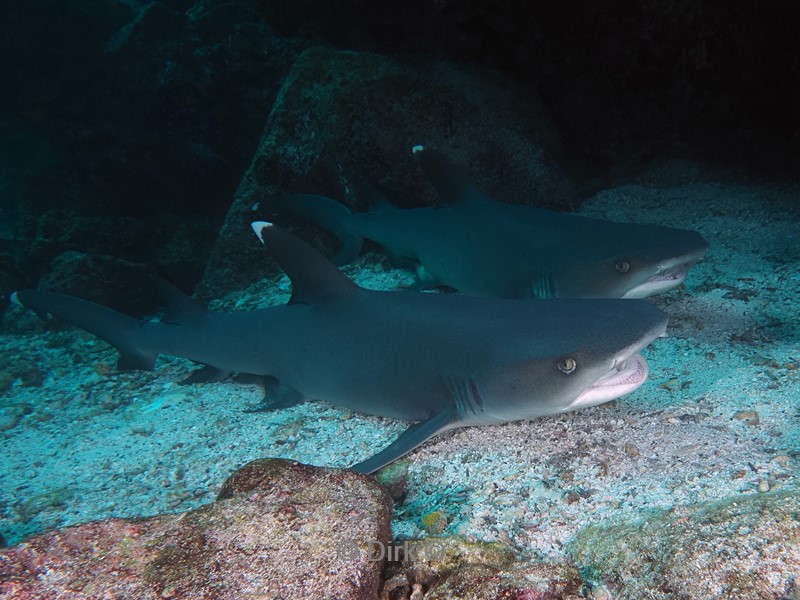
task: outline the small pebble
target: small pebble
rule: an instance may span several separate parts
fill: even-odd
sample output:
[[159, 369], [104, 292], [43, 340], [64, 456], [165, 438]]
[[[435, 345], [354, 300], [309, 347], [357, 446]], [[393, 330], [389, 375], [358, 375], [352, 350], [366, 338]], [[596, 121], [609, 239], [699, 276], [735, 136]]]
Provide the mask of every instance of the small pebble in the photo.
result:
[[606, 587], [601, 584], [595, 587], [591, 591], [591, 598], [594, 600], [611, 600], [612, 596]]
[[384, 594], [389, 594], [398, 588], [409, 586], [409, 582], [407, 576], [402, 573], [397, 575], [396, 575], [390, 579], [384, 584], [383, 591]]
[[763, 479], [759, 481], [758, 486], [758, 491], [763, 493], [766, 492], [770, 491], [770, 485], [768, 481]]
[[413, 590], [409, 600], [423, 600], [424, 596], [424, 592], [421, 584], [415, 583], [412, 589]]
[[739, 410], [734, 415], [734, 419], [738, 420], [742, 422], [747, 425], [752, 426], [758, 425], [760, 421], [759, 416], [757, 412], [753, 410]]
[[442, 512], [437, 510], [427, 514], [422, 517], [423, 524], [426, 532], [430, 534], [441, 534], [446, 528], [448, 523], [446, 515]]
[[640, 456], [640, 451], [636, 445], [630, 443], [626, 443], [623, 448], [626, 455], [632, 458], [636, 458], [636, 457]]
[[780, 466], [786, 468], [790, 466], [791, 458], [786, 454], [779, 454], [772, 458], [772, 462], [774, 462]]

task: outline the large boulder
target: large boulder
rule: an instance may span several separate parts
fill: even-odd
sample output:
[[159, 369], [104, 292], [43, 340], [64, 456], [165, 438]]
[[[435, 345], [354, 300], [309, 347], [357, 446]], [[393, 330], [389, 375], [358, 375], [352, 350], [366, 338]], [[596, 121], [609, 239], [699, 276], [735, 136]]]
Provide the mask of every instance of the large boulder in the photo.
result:
[[216, 503], [186, 513], [141, 519], [110, 519], [38, 534], [13, 547], [0, 550], [0, 596], [26, 599], [123, 597], [143, 600], [169, 598], [230, 600], [251, 597], [376, 599], [384, 560], [377, 560], [367, 551], [370, 546], [387, 544], [390, 536], [391, 500], [372, 478], [349, 471], [317, 468], [285, 460], [265, 459], [248, 464], [226, 481]]
[[800, 74], [797, 28], [800, 4], [792, 2], [689, 3], [636, 0], [629, 2], [552, 2], [465, 0], [409, 0], [401, 3], [391, 0], [295, 0], [291, 4], [262, 2], [260, 9], [278, 33], [327, 41], [342, 48], [398, 55], [417, 55], [488, 66], [517, 81], [536, 82], [570, 146], [571, 157], [583, 159], [589, 174], [598, 176], [589, 186], [607, 187], [669, 156], [731, 164], [752, 171], [759, 168], [793, 177], [799, 167], [800, 87], [796, 83]]
[[[33, 282], [48, 269], [48, 261], [57, 253], [45, 239], [35, 239], [49, 210], [68, 210], [85, 217], [137, 219], [147, 223], [147, 232], [132, 256], [115, 252], [119, 245], [112, 241], [102, 253], [118, 258], [159, 264], [166, 276], [188, 289], [197, 284], [212, 244], [205, 234], [194, 243], [190, 261], [176, 264], [161, 256], [161, 249], [173, 250], [180, 232], [174, 225], [178, 218], [211, 219], [215, 229], [224, 216], [235, 188], [255, 149], [275, 94], [298, 52], [308, 44], [276, 37], [248, 0], [164, 0], [160, 2], [131, 2], [120, 0], [95, 0], [76, 4], [42, 0], [34, 14], [25, 3], [1, 3], [0, 16], [10, 35], [0, 38], [0, 49], [7, 58], [2, 71], [4, 88], [14, 91], [0, 98], [0, 157], [11, 153], [6, 146], [25, 156], [37, 154], [18, 170], [26, 174], [0, 203], [0, 214], [10, 222], [16, 214], [15, 236], [31, 241], [21, 252], [20, 267]], [[94, 244], [105, 243], [109, 229], [98, 229]], [[93, 254], [87, 244], [72, 249]]]
[[272, 109], [258, 149], [236, 193], [197, 293], [204, 298], [219, 296], [264, 276], [267, 259], [247, 224], [254, 219], [270, 217], [270, 196], [285, 192], [317, 193], [332, 196], [354, 208], [360, 202], [351, 192], [354, 179], [370, 181], [380, 187], [398, 206], [413, 207], [436, 201], [435, 193], [412, 158], [411, 147], [419, 143], [438, 149], [475, 176], [475, 183], [489, 195], [508, 201], [563, 209], [577, 206], [573, 186], [558, 164], [562, 151], [561, 138], [534, 90], [507, 82], [491, 72], [440, 63], [403, 63], [386, 56], [316, 47], [302, 53], [285, 80]]
[[380, 600], [402, 600], [421, 598], [432, 600], [535, 599], [579, 600], [583, 582], [578, 572], [572, 565], [562, 562], [518, 560], [512, 548], [496, 542], [479, 542], [459, 536], [443, 536], [395, 543], [395, 549], [402, 559], [389, 564]]

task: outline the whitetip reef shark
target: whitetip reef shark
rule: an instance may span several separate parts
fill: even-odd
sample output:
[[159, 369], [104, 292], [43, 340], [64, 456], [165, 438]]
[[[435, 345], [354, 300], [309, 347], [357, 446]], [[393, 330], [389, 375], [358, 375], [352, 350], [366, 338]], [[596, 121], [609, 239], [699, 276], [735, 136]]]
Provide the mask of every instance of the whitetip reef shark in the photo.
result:
[[267, 376], [276, 401], [269, 408], [288, 407], [307, 399], [318, 399], [371, 415], [416, 421], [385, 449], [351, 468], [369, 474], [404, 455], [437, 434], [457, 427], [494, 424], [554, 414], [607, 402], [640, 387], [648, 376], [648, 366], [639, 351], [666, 331], [667, 314], [645, 300], [591, 299], [523, 300], [471, 297], [449, 294], [372, 291], [357, 286], [310, 245], [286, 231], [263, 221], [251, 226], [292, 281], [292, 297], [286, 305], [233, 313], [212, 313], [174, 288], [166, 289], [170, 312], [165, 323], [138, 320], [106, 307], [73, 297], [44, 291], [24, 290], [14, 293], [11, 300], [42, 315], [48, 314], [97, 335], [120, 350], [119, 368], [153, 369], [158, 354], [178, 356], [207, 365], [203, 375], [223, 376], [235, 372]]
[[409, 263], [417, 267], [418, 287], [449, 286], [469, 295], [515, 298], [643, 298], [676, 288], [686, 279], [688, 270], [707, 252], [708, 242], [698, 232], [661, 226], [614, 222], [497, 201], [479, 192], [444, 155], [416, 145], [414, 151], [424, 172], [434, 185], [443, 201], [443, 206], [399, 210], [381, 197], [374, 201], [374, 208], [365, 213], [353, 213], [347, 207], [327, 197], [307, 194], [276, 196], [269, 206], [277, 214], [285, 213], [307, 219], [334, 233], [342, 244], [333, 260], [337, 264], [349, 263], [359, 254], [364, 238], [374, 241], [398, 264]]

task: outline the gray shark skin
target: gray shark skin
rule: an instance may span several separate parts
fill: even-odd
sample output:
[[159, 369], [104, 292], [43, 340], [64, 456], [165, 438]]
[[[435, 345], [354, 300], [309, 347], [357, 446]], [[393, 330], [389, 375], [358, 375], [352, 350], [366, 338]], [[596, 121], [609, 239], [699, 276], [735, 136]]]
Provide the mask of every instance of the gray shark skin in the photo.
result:
[[121, 352], [120, 368], [152, 369], [159, 353], [183, 357], [209, 366], [200, 377], [236, 372], [268, 376], [277, 392], [276, 407], [285, 407], [313, 398], [368, 414], [417, 421], [386, 448], [352, 468], [368, 474], [401, 457], [438, 433], [457, 427], [490, 424], [554, 414], [606, 402], [638, 388], [647, 378], [648, 366], [639, 351], [666, 330], [667, 314], [644, 300], [597, 299], [525, 300], [466, 297], [460, 295], [370, 291], [356, 286], [311, 246], [282, 229], [259, 221], [252, 226], [292, 281], [293, 291], [289, 304], [246, 312], [213, 314], [171, 288], [166, 291], [171, 313], [166, 323], [145, 322], [74, 297], [33, 290], [16, 291], [12, 300], [43, 315], [47, 313], [86, 330], [114, 345]]
[[420, 287], [449, 286], [469, 295], [514, 298], [642, 298], [677, 288], [685, 279], [688, 271], [706, 252], [709, 243], [696, 232], [666, 227], [613, 222], [496, 201], [482, 194], [471, 185], [445, 157], [431, 150], [415, 148], [420, 164], [439, 192], [446, 206], [398, 210], [383, 199], [369, 213], [352, 213], [344, 206], [324, 196], [293, 195], [274, 198], [271, 208], [277, 213], [286, 213], [306, 218], [333, 232], [342, 241], [342, 249], [333, 260], [339, 265], [357, 257], [364, 237], [380, 244], [391, 258], [416, 265]]

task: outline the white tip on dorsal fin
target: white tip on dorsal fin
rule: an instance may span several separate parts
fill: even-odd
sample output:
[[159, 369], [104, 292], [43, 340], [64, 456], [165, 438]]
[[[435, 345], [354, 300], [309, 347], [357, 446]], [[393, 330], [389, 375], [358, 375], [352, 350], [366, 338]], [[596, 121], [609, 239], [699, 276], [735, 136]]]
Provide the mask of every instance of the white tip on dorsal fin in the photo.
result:
[[339, 271], [326, 257], [305, 241], [278, 226], [265, 222], [254, 222], [252, 227], [274, 259], [292, 282], [292, 295], [289, 304], [314, 304], [334, 297], [338, 297], [358, 291], [359, 287]]
[[271, 222], [260, 221], [256, 221], [251, 223], [251, 227], [263, 245], [264, 241], [263, 234], [263, 229], [274, 226]]
[[19, 306], [23, 306], [22, 302], [19, 300], [17, 292], [13, 292], [9, 298], [10, 302]]
[[425, 149], [424, 145], [416, 145], [412, 147], [412, 153], [416, 154], [417, 153], [422, 151]]

